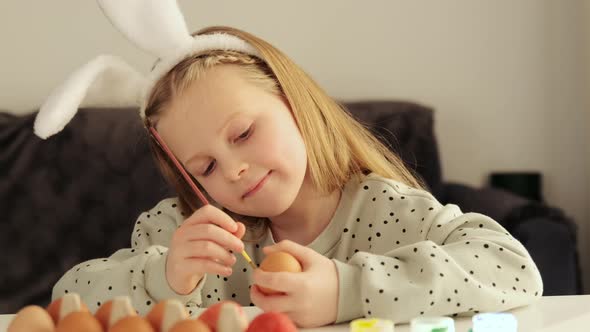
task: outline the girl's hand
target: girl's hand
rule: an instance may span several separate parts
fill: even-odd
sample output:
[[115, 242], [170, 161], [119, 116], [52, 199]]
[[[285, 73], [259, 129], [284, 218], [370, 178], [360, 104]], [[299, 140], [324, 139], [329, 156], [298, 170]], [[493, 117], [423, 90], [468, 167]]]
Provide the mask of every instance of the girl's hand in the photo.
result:
[[237, 223], [229, 216], [219, 209], [211, 205], [206, 205], [194, 212], [174, 233], [169, 247], [166, 264], [166, 278], [171, 288], [178, 294], [185, 295], [193, 291], [196, 286], [206, 273], [218, 274], [225, 276], [231, 275], [232, 271], [231, 267], [236, 261], [236, 257], [228, 251], [240, 252], [245, 248], [241, 239], [245, 232], [245, 226], [241, 223]]
[[[335, 264], [329, 259], [319, 254], [312, 249], [300, 245], [291, 241], [285, 240], [275, 245], [263, 248], [265, 255], [277, 251], [284, 251], [294, 256], [302, 265], [302, 273], [278, 272], [265, 272], [259, 269], [255, 270], [253, 276], [254, 285], [251, 289], [250, 294], [252, 302], [264, 311], [277, 311], [285, 313], [299, 326], [304, 328], [321, 326], [334, 323], [337, 315], [339, 282]], [[259, 290], [258, 285], [285, 293], [278, 295], [265, 295]]]

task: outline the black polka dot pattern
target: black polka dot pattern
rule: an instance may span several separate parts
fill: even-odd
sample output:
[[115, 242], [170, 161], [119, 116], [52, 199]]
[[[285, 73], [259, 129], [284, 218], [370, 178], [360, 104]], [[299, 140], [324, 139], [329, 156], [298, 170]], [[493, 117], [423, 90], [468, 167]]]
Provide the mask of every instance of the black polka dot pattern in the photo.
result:
[[[390, 317], [397, 321], [406, 321], [416, 316], [427, 313], [431, 315], [448, 315], [473, 314], [478, 306], [489, 307], [489, 303], [495, 303], [498, 311], [510, 308], [510, 302], [505, 297], [527, 298], [530, 302], [534, 297], [522, 295], [530, 293], [525, 287], [518, 288], [508, 284], [509, 280], [520, 280], [525, 277], [540, 289], [538, 274], [519, 274], [527, 268], [509, 256], [497, 256], [492, 250], [502, 253], [510, 252], [514, 247], [501, 245], [511, 240], [494, 221], [482, 215], [464, 214], [454, 206], [441, 207], [433, 198], [425, 198], [423, 194], [411, 189], [398, 196], [394, 194], [400, 191], [390, 187], [384, 189], [381, 183], [371, 181], [363, 186], [367, 209], [372, 214], [364, 214], [362, 209], [345, 226], [347, 231], [341, 234], [342, 243], [349, 240], [351, 244], [345, 260], [350, 264], [359, 265], [366, 281], [361, 287], [361, 292], [364, 296], [362, 305], [365, 316]], [[417, 282], [423, 287], [432, 286], [425, 295], [411, 293], [416, 290], [413, 286], [403, 287], [400, 282], [411, 286]], [[402, 295], [410, 295], [411, 301], [400, 301]], [[468, 247], [473, 243], [478, 244], [480, 249]], [[441, 294], [450, 295], [440, 302]], [[489, 242], [485, 240], [488, 235], [495, 240]], [[393, 252], [401, 262], [394, 262]], [[394, 302], [387, 302], [387, 297], [394, 298]], [[380, 199], [379, 194], [386, 194], [385, 199]], [[511, 289], [510, 295], [501, 293]], [[387, 282], [390, 277], [396, 282]], [[490, 289], [495, 289], [496, 293], [490, 293]], [[481, 293], [484, 286], [487, 293]], [[538, 291], [534, 296], [540, 296]]]
[[[353, 273], [344, 278], [351, 281], [350, 285], [340, 285], [339, 297], [349, 305], [359, 305], [356, 311], [367, 317], [389, 318], [399, 323], [421, 315], [447, 315], [451, 316], [475, 314], [481, 309], [502, 311], [531, 302], [543, 294], [538, 271], [520, 244], [495, 222], [486, 216], [470, 213], [464, 214], [454, 205], [442, 206], [427, 192], [410, 188], [400, 183], [373, 176], [360, 184], [346, 187], [355, 208], [345, 209], [351, 213], [340, 217], [332, 232], [323, 233], [313, 244], [313, 249], [335, 261], [339, 273]], [[62, 293], [76, 292], [82, 295], [84, 301], [97, 306], [111, 295], [130, 294], [139, 313], [146, 314], [157, 302], [156, 298], [179, 297], [167, 286], [163, 273], [167, 244], [175, 230], [181, 225], [185, 217], [179, 210], [177, 200], [163, 200], [151, 210], [140, 215], [131, 236], [132, 248], [121, 251], [111, 257], [92, 260], [75, 266], [55, 287]], [[192, 315], [204, 308], [224, 300], [233, 300], [245, 306], [253, 305], [250, 298], [253, 271], [240, 254], [231, 253], [237, 257], [231, 276], [208, 275], [191, 294], [185, 295], [181, 299]], [[272, 239], [265, 237], [254, 243], [245, 243], [246, 249], [257, 264], [262, 260], [264, 247], [272, 244]], [[343, 317], [348, 320], [360, 317]], [[344, 266], [355, 268], [342, 270]]]

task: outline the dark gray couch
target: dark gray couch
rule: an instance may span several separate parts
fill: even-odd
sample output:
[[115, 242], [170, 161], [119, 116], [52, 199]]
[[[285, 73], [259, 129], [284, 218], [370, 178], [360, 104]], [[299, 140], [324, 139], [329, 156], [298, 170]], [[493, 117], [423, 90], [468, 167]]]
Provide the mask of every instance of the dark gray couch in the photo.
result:
[[[82, 109], [63, 132], [45, 141], [34, 136], [32, 129], [34, 114], [19, 117], [0, 112], [0, 250], [0, 313], [12, 313], [26, 304], [48, 304], [52, 286], [64, 272], [77, 263], [89, 259], [108, 256], [120, 248], [128, 246], [134, 222], [140, 212], [151, 207], [160, 200], [173, 194], [156, 169], [147, 146], [147, 137], [135, 109]], [[472, 211], [487, 214], [502, 224], [526, 246], [538, 265], [545, 285], [545, 295], [575, 294], [581, 291], [576, 246], [576, 228], [560, 209], [524, 199], [504, 191], [488, 188], [475, 188], [443, 181], [433, 125], [433, 110], [414, 103], [389, 101], [346, 103], [353, 115], [368, 126], [422, 176], [435, 196], [443, 203], [456, 203], [466, 212]]]

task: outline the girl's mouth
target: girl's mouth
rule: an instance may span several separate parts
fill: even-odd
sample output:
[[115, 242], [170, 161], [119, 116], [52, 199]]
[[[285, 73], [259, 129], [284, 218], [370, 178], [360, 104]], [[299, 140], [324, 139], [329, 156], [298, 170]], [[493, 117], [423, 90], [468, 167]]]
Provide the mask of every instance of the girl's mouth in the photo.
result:
[[258, 192], [264, 185], [268, 180], [272, 172], [272, 170], [271, 170], [254, 186], [247, 191], [242, 197], [243, 199], [251, 196]]

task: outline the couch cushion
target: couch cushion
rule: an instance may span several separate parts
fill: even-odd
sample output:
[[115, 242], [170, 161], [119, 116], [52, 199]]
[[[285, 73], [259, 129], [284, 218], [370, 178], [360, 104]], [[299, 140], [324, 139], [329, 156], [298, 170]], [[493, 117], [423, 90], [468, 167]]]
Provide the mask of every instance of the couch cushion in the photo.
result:
[[359, 102], [349, 102], [343, 104], [353, 116], [367, 127], [391, 149], [398, 154], [408, 167], [419, 174], [428, 186], [432, 193], [437, 196], [441, 189], [441, 171], [437, 143], [434, 132], [433, 110], [417, 103], [398, 101], [361, 101]]
[[0, 256], [0, 266], [6, 267], [0, 275], [0, 313], [14, 312], [24, 304], [48, 302], [52, 286], [65, 271], [80, 261], [108, 256], [120, 248], [128, 246], [133, 225], [140, 212], [149, 208], [171, 193], [157, 170], [150, 154], [145, 133], [136, 110], [83, 109], [61, 133], [46, 140], [39, 139], [33, 133], [34, 114], [19, 116], [0, 116], [0, 201], [2, 229], [0, 233], [0, 248], [5, 254]]

